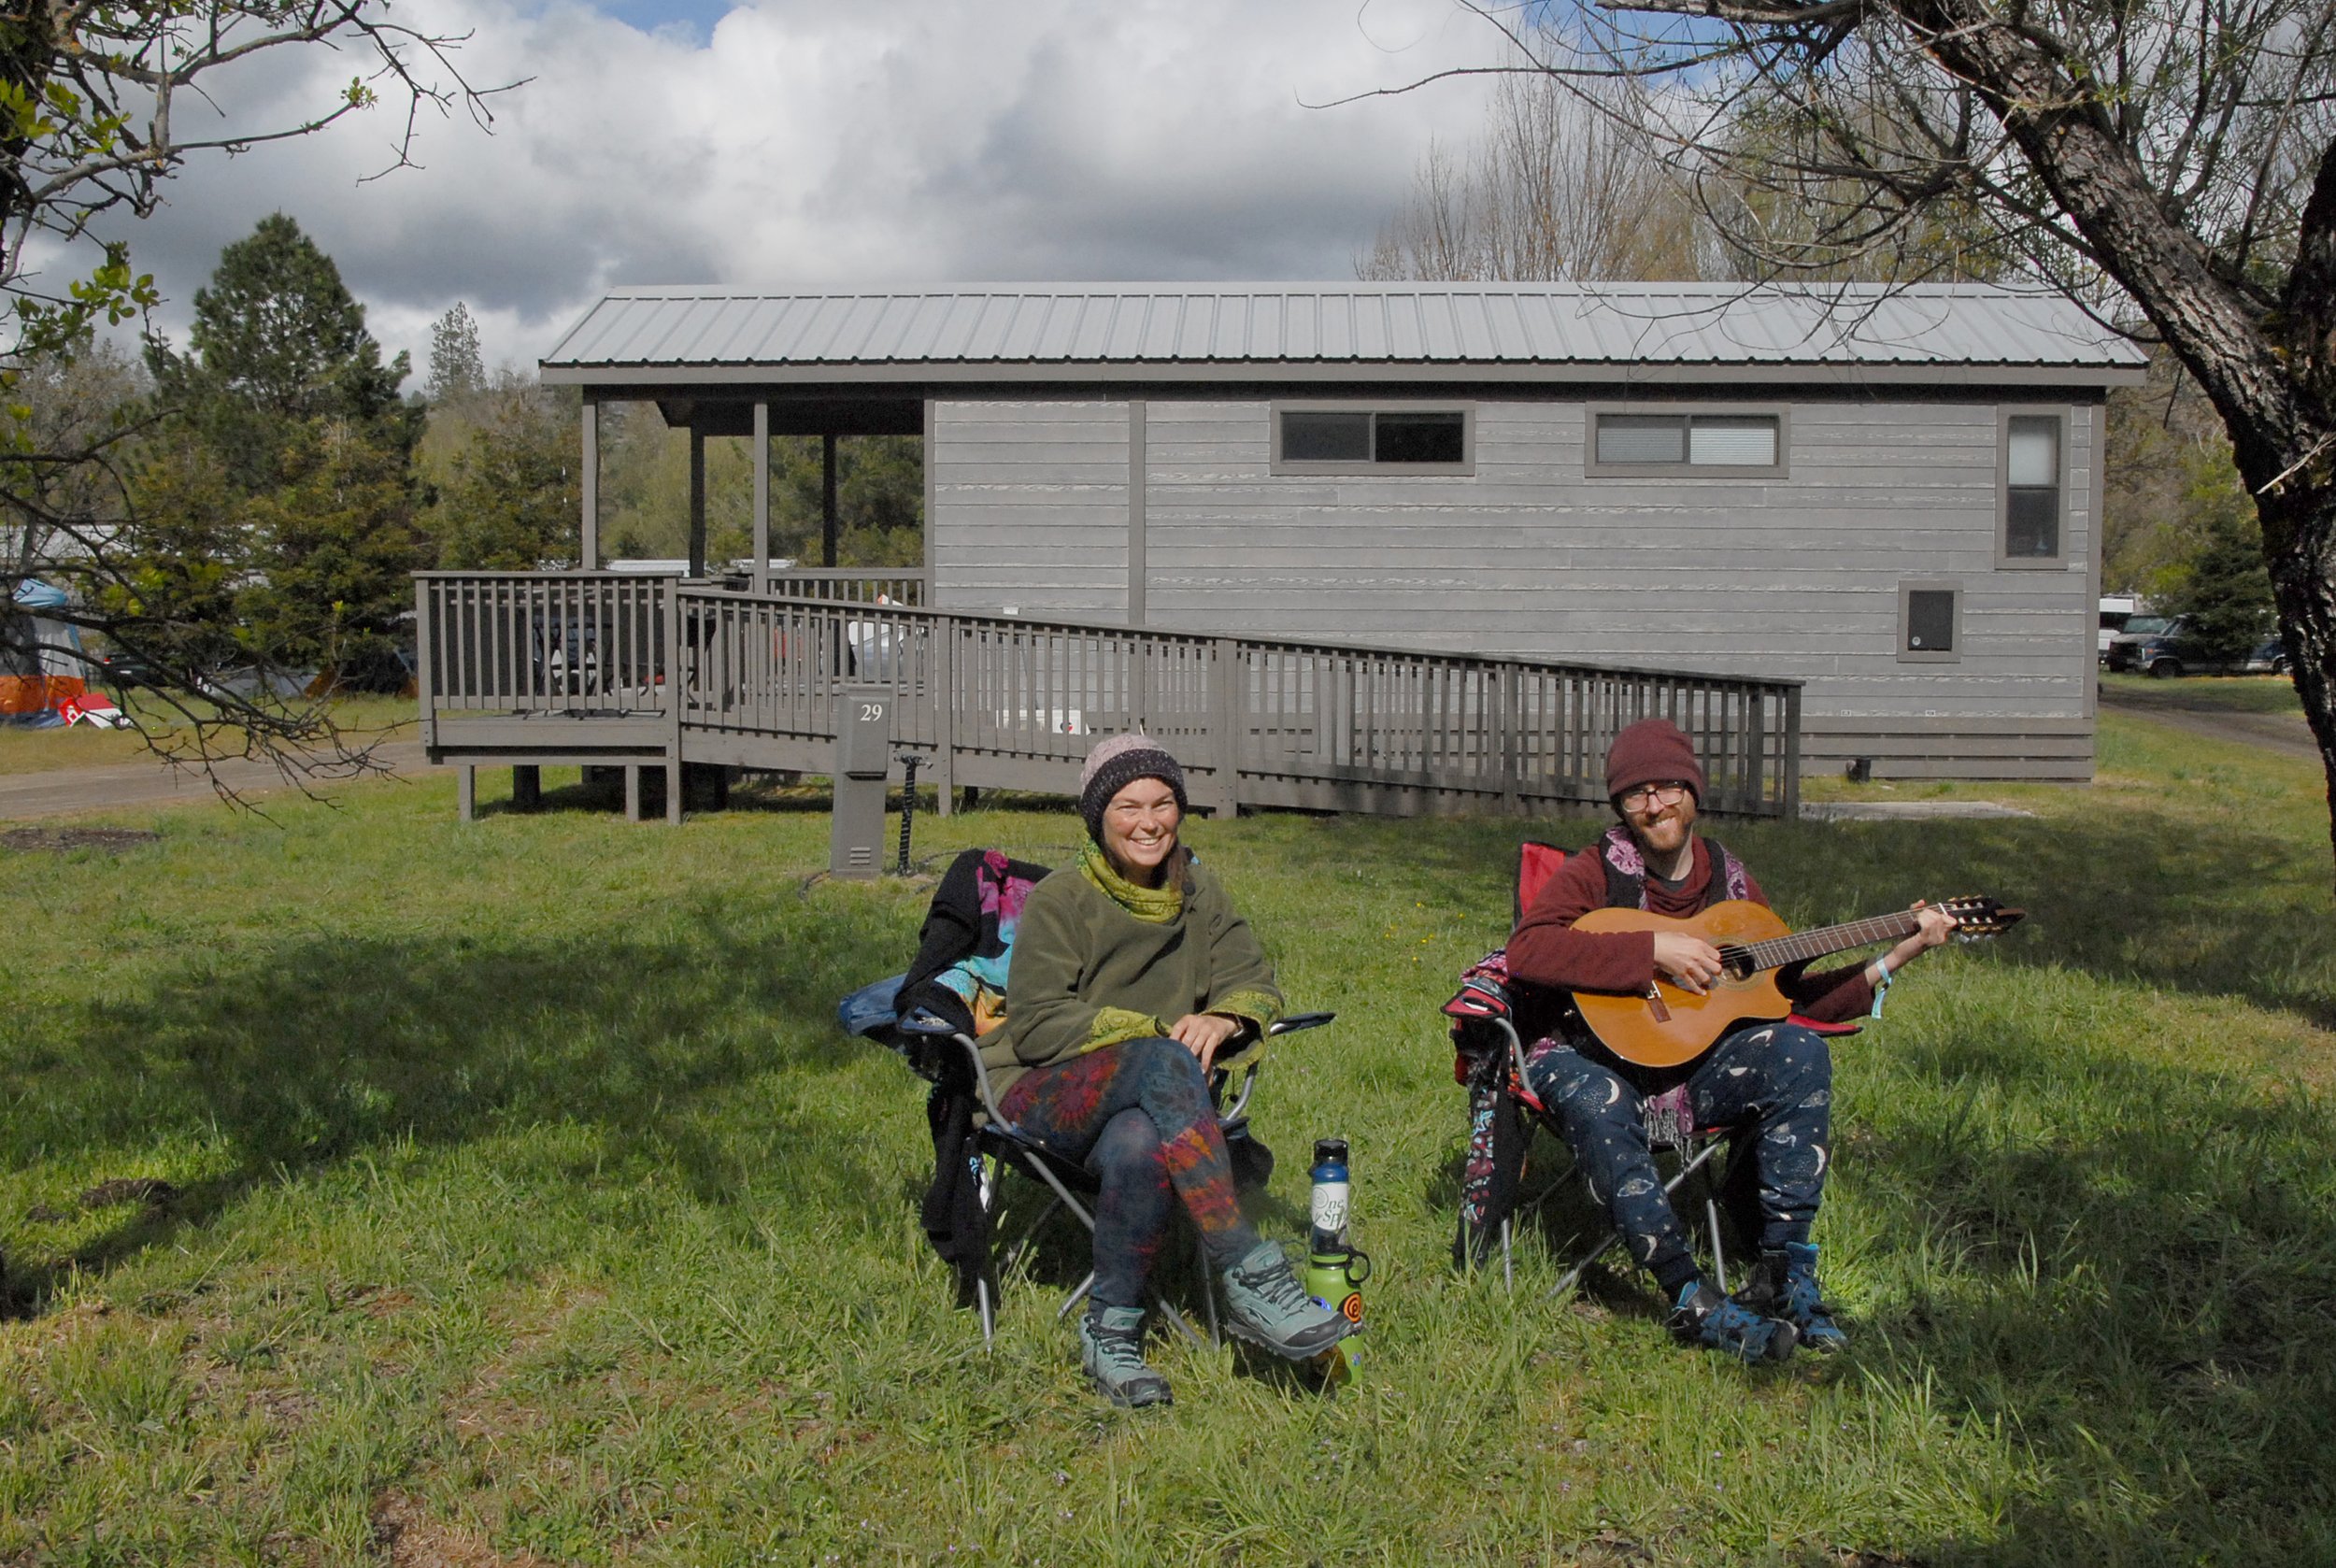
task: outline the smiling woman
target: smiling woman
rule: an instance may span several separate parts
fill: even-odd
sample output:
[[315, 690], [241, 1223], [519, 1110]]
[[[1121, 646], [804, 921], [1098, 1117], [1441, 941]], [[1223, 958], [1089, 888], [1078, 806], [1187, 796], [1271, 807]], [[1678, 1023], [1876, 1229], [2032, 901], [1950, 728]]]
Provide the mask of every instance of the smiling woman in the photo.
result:
[[1078, 807], [1090, 835], [1077, 863], [1035, 886], [1020, 915], [1004, 1022], [980, 1048], [1004, 1116], [1054, 1154], [1083, 1163], [1098, 1176], [1092, 1300], [1079, 1330], [1084, 1368], [1104, 1397], [1122, 1406], [1168, 1404], [1169, 1385], [1142, 1358], [1144, 1306], [1151, 1269], [1180, 1198], [1223, 1282], [1232, 1332], [1293, 1361], [1319, 1354], [1346, 1333], [1346, 1320], [1308, 1300], [1277, 1247], [1261, 1240], [1242, 1215], [1207, 1075], [1221, 1048], [1263, 1035], [1282, 1012], [1272, 969], [1246, 921], [1177, 838], [1187, 802], [1182, 766], [1147, 735], [1124, 734], [1098, 744], [1083, 769]]

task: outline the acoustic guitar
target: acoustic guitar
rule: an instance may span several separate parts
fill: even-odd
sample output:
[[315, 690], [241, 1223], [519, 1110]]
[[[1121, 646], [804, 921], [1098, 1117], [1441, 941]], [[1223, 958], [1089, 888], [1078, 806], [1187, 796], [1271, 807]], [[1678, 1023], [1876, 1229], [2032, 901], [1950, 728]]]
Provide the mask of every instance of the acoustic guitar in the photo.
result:
[[[1794, 934], [1769, 907], [1748, 901], [1716, 902], [1690, 919], [1680, 919], [1617, 906], [1593, 909], [1575, 921], [1573, 930], [1589, 933], [1676, 931], [1701, 937], [1720, 951], [1724, 971], [1702, 996], [1681, 989], [1659, 976], [1644, 992], [1628, 994], [1581, 991], [1571, 993], [1581, 1018], [1600, 1042], [1620, 1059], [1645, 1067], [1671, 1067], [1693, 1061], [1733, 1028], [1745, 1023], [1786, 1019], [1794, 1008], [1773, 978], [1775, 969], [1874, 943], [1898, 941], [1920, 929], [1918, 914], [1911, 910]], [[1997, 935], [2023, 918], [2024, 910], [2003, 906], [1991, 897], [1975, 895], [1944, 901], [1936, 905], [1956, 918], [1959, 938]]]

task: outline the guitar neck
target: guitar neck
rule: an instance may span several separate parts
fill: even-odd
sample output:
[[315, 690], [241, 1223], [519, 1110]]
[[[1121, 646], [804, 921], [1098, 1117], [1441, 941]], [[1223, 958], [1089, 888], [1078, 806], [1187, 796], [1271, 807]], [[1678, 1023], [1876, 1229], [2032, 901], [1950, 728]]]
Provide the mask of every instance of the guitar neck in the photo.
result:
[[1726, 950], [1744, 954], [1752, 972], [1776, 968], [1884, 941], [1897, 941], [1920, 929], [1919, 917], [1909, 911], [1804, 931], [1759, 942], [1736, 945]]

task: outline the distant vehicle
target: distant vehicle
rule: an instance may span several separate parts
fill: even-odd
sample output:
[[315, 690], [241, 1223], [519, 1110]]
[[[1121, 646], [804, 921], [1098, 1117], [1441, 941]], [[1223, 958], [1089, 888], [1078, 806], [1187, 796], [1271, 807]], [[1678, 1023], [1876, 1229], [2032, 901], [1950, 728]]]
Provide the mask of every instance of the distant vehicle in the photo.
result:
[[2103, 662], [2112, 672], [2141, 672], [2161, 679], [2197, 673], [2287, 673], [2288, 664], [2284, 647], [2277, 637], [2267, 639], [2235, 661], [2211, 659], [2198, 644], [2184, 618], [2155, 615], [2135, 615], [2128, 619], [2124, 630], [2115, 635]]
[[147, 662], [133, 653], [115, 651], [99, 657], [96, 663], [99, 678], [107, 686], [119, 692], [136, 687], [145, 687], [153, 685], [153, 670]]
[[2102, 663], [2107, 662], [2111, 645], [2116, 635], [2127, 629], [2132, 618], [2143, 611], [2145, 603], [2137, 595], [2102, 595], [2099, 601], [2097, 656]]

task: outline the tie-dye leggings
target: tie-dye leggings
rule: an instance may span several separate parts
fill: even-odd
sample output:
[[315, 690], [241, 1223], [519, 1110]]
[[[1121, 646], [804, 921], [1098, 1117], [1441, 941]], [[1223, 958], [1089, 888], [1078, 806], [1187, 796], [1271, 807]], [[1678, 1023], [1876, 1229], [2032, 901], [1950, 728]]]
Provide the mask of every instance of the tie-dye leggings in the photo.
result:
[[[1691, 1072], [1686, 1086], [1695, 1126], [1734, 1128], [1739, 1166], [1749, 1158], [1750, 1198], [1757, 1209], [1759, 1248], [1769, 1250], [1808, 1240], [1829, 1160], [1830, 1062], [1827, 1040], [1806, 1027], [1759, 1023], [1723, 1037]], [[1526, 1066], [1536, 1094], [1560, 1116], [1566, 1138], [1594, 1200], [1603, 1205], [1634, 1258], [1671, 1292], [1700, 1273], [1650, 1153], [1640, 1090], [1602, 1061], [1551, 1042], [1531, 1053]]]
[[1081, 1162], [1101, 1180], [1095, 1207], [1093, 1301], [1104, 1306], [1141, 1306], [1150, 1273], [1173, 1216], [1173, 1198], [1180, 1196], [1192, 1217], [1213, 1266], [1220, 1271], [1241, 1261], [1257, 1246], [1258, 1236], [1241, 1215], [1224, 1140], [1204, 1076], [1192, 1052], [1175, 1040], [1155, 1037], [1127, 1041], [1029, 1072], [1014, 1084], [999, 1109], [1048, 1151]]

